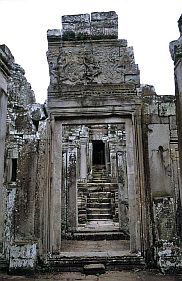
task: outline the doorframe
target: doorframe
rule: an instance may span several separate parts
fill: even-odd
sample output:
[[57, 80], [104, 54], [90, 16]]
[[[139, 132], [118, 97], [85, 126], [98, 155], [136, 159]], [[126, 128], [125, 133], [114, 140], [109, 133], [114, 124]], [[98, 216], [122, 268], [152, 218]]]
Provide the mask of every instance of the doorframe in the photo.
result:
[[[51, 148], [53, 157], [52, 158], [52, 163], [53, 177], [51, 185], [52, 185], [51, 190], [50, 207], [52, 208], [49, 219], [51, 221], [50, 228], [50, 237], [47, 238], [50, 239], [50, 249], [52, 253], [56, 252], [61, 252], [61, 193], [62, 177], [61, 173], [62, 169], [60, 168], [62, 164], [62, 126], [67, 125], [95, 124], [121, 123], [125, 123], [126, 128], [127, 164], [128, 185], [129, 203], [129, 212], [130, 246], [130, 252], [139, 252], [141, 249], [140, 231], [142, 222], [140, 213], [141, 201], [139, 189], [140, 187], [140, 183], [137, 179], [138, 172], [136, 162], [137, 164], [136, 155], [138, 153], [140, 153], [141, 148], [136, 152], [135, 140], [137, 131], [134, 124], [133, 115], [125, 118], [123, 116], [119, 117], [114, 117], [90, 118], [91, 119], [81, 117], [78, 119], [61, 120], [57, 119], [53, 122], [52, 131], [52, 144]], [[74, 187], [77, 188], [76, 182]], [[142, 154], [140, 158], [142, 159]], [[142, 165], [138, 168], [140, 169]]]

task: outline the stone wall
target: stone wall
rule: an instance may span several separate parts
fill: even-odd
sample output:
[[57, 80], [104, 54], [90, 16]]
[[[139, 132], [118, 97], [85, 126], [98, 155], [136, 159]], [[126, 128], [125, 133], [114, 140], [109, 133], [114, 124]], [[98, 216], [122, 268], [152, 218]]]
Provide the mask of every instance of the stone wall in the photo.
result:
[[153, 95], [144, 96], [144, 101], [148, 103], [147, 107], [145, 109], [145, 123], [147, 124], [148, 138], [147, 142], [148, 150], [146, 157], [148, 157], [148, 165], [149, 169], [147, 173], [148, 177], [151, 204], [150, 207], [150, 212], [152, 212], [153, 222], [152, 221], [153, 233], [152, 235], [154, 240], [152, 247], [154, 250], [154, 257], [158, 265], [164, 273], [177, 271], [181, 269], [180, 238], [180, 190], [181, 186], [180, 181], [179, 162], [178, 141], [175, 106], [175, 96], [159, 96], [152, 94]]
[[35, 97], [30, 85], [25, 77], [25, 71], [12, 59], [10, 65], [9, 77], [7, 87], [8, 96], [7, 113], [7, 117], [4, 121], [7, 126], [6, 133], [5, 162], [4, 185], [5, 210], [4, 208], [5, 220], [3, 238], [3, 247], [4, 255], [10, 264], [10, 271], [18, 270], [23, 268], [29, 270], [35, 267], [37, 254], [38, 240], [41, 236], [40, 231], [40, 220], [41, 216], [40, 207], [40, 197], [42, 193], [40, 179], [45, 176], [41, 172], [43, 169], [45, 161], [41, 158], [45, 151], [45, 138], [44, 133], [46, 130], [45, 119], [47, 118], [45, 105], [35, 104]]
[[[131, 83], [139, 86], [139, 71], [138, 67], [135, 63], [133, 49], [127, 46], [127, 40], [118, 40], [117, 35], [118, 29], [117, 16], [115, 12], [109, 12], [107, 13], [92, 13], [90, 22], [90, 16], [87, 14], [72, 16], [62, 16], [62, 24], [63, 28], [61, 32], [53, 30], [48, 30], [47, 36], [49, 45], [47, 56], [49, 65], [50, 81], [48, 97], [57, 92], [59, 94], [69, 90], [71, 86], [76, 86], [80, 87], [80, 85], [87, 86]], [[71, 33], [74, 38], [68, 38]], [[53, 43], [57, 41], [57, 45]]]
[[[174, 76], [175, 86], [176, 106], [177, 124], [179, 143], [179, 151], [180, 159], [179, 157], [180, 164], [180, 168], [181, 178], [182, 180], [182, 131], [181, 127], [182, 113], [182, 15], [181, 15], [178, 21], [179, 33], [180, 31], [180, 36], [177, 40], [170, 42], [170, 45], [169, 45], [171, 56], [174, 62]], [[181, 207], [182, 205], [182, 189], [180, 189], [180, 201]], [[180, 214], [180, 219], [182, 222], [182, 206], [179, 210]], [[180, 227], [181, 236], [182, 238], [182, 223]]]
[[4, 153], [5, 149], [6, 127], [6, 121], [7, 105], [8, 95], [7, 91], [8, 85], [8, 81], [10, 74], [10, 70], [11, 64], [13, 60], [13, 57], [9, 49], [4, 45], [0, 45], [0, 156], [1, 160], [0, 169], [0, 255], [3, 251], [3, 245], [2, 247], [3, 239], [3, 234], [4, 218], [5, 212], [4, 214], [5, 195], [5, 191], [3, 186], [4, 176]]

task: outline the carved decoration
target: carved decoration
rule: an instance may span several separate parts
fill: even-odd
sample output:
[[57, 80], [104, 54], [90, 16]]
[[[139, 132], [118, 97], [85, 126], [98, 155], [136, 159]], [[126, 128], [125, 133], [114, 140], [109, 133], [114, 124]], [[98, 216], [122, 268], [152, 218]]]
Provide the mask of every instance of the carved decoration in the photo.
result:
[[81, 83], [86, 84], [92, 81], [93, 81], [94, 77], [98, 76], [100, 72], [98, 64], [95, 62], [93, 57], [91, 53], [86, 52], [71, 53], [73, 52], [69, 50], [69, 51], [61, 53], [58, 60], [58, 67], [60, 75], [59, 78], [61, 83], [68, 84], [76, 84]]
[[57, 69], [59, 74], [59, 82], [62, 84], [72, 85], [79, 84], [83, 84], [85, 85], [93, 82], [101, 84], [102, 83], [120, 83], [124, 82], [124, 78], [125, 74], [138, 75], [138, 68], [135, 64], [133, 54], [133, 50], [129, 49], [120, 50], [119, 47], [109, 47], [105, 48], [104, 53], [101, 46], [92, 49], [92, 48], [84, 46], [84, 48], [79, 48], [73, 51], [73, 47], [62, 49], [60, 54], [58, 58], [58, 65], [56, 66], [54, 65], [50, 66], [50, 72], [52, 76], [51, 80], [52, 84], [56, 83], [57, 77]]

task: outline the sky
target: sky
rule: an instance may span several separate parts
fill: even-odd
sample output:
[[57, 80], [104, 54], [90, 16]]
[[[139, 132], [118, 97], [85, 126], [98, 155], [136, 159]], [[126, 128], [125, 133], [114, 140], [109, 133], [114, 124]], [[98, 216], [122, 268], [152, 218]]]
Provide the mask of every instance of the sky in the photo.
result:
[[47, 29], [61, 29], [61, 16], [75, 14], [107, 11], [116, 11], [119, 18], [119, 39], [127, 39], [128, 45], [134, 47], [135, 61], [139, 66], [140, 71], [141, 83], [153, 85], [157, 93], [161, 95], [174, 95], [173, 62], [170, 57], [169, 48], [169, 42], [178, 38], [179, 34], [177, 22], [182, 12], [182, 0], [0, 0], [0, 44], [6, 44], [9, 48], [15, 58], [15, 62], [21, 65], [25, 70], [27, 79], [31, 84], [33, 90], [34, 90], [37, 102], [43, 103], [46, 99], [49, 82], [49, 73], [46, 55], [47, 48]]

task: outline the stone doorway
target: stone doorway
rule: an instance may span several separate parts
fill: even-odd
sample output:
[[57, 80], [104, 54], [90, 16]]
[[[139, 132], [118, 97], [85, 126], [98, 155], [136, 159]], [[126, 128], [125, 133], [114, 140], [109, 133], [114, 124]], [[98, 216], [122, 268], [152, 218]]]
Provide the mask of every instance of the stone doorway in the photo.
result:
[[105, 165], [105, 145], [103, 141], [101, 140], [94, 140], [92, 141], [93, 149], [93, 157], [92, 161], [94, 166], [97, 165], [95, 166], [101, 165]]
[[97, 231], [106, 230], [120, 230], [129, 235], [128, 226], [129, 226], [128, 217], [128, 190], [127, 171], [126, 148], [126, 140], [125, 123], [103, 123], [74, 125], [68, 124], [62, 126], [62, 146], [63, 160], [62, 165], [63, 169], [62, 174], [62, 222], [65, 233], [73, 233], [78, 230], [83, 229], [97, 229]]
[[[88, 223], [87, 208], [88, 196], [99, 188], [101, 192], [107, 192], [108, 187], [118, 201], [118, 208], [115, 208], [119, 221], [119, 227], [113, 229], [113, 217], [111, 217], [111, 221], [110, 229], [107, 230], [107, 237], [112, 237], [121, 233], [126, 234], [124, 238], [130, 240], [130, 247], [131, 251], [135, 251], [139, 244], [138, 240], [136, 240], [136, 227], [140, 226], [137, 219], [138, 215], [137, 195], [136, 190], [137, 185], [135, 184], [136, 172], [134, 163], [135, 155], [132, 120], [112, 117], [114, 118], [106, 118], [100, 122], [96, 119], [75, 121], [69, 122], [56, 121], [55, 126], [54, 165], [54, 173], [55, 177], [54, 184], [54, 189], [60, 192], [59, 198], [54, 191], [54, 199], [61, 208], [60, 222], [58, 230], [58, 224], [54, 224], [58, 232], [53, 231], [57, 238], [62, 240], [59, 245], [63, 245], [63, 240], [70, 238], [79, 239], [77, 235], [83, 239], [87, 237], [98, 235], [98, 239], [105, 237], [105, 222], [101, 223], [95, 229], [96, 220], [92, 220], [92, 226], [87, 229]], [[105, 158], [106, 166], [106, 171], [110, 180], [104, 183], [93, 182], [93, 167], [92, 163], [93, 141], [101, 140], [105, 145], [106, 154]], [[62, 170], [60, 174], [60, 164], [62, 160]], [[116, 239], [123, 240], [121, 236]], [[106, 219], [109, 223], [110, 218]], [[82, 227], [83, 231], [80, 231]]]

